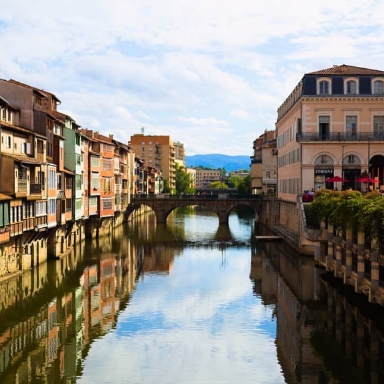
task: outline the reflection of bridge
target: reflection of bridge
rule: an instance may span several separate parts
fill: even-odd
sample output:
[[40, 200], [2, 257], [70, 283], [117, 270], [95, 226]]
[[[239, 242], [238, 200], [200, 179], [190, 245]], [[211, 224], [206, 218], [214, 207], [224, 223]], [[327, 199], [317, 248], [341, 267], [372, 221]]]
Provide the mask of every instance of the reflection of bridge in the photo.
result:
[[257, 219], [261, 208], [261, 198], [255, 195], [218, 195], [193, 195], [179, 196], [157, 195], [134, 195], [131, 199], [131, 208], [135, 208], [136, 206], [145, 205], [151, 208], [155, 212], [157, 223], [165, 223], [168, 216], [175, 208], [187, 206], [199, 206], [208, 208], [217, 214], [220, 224], [228, 224], [228, 218], [231, 211], [238, 206], [247, 206], [254, 210], [256, 220]]

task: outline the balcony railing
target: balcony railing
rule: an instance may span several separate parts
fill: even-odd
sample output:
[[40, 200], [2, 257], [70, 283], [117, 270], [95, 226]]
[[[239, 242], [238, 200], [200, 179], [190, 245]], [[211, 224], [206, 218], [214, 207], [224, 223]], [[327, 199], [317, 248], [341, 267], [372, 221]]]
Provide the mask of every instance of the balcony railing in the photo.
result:
[[361, 132], [354, 134], [342, 132], [334, 132], [330, 133], [296, 133], [296, 141], [299, 142], [327, 141], [340, 142], [350, 141], [359, 142], [380, 141], [384, 141], [384, 132], [382, 133], [365, 132]]
[[42, 190], [42, 185], [39, 183], [32, 183], [31, 181], [30, 186], [30, 193], [33, 194], [40, 194]]
[[28, 184], [27, 180], [21, 179], [19, 179], [18, 182], [18, 191], [21, 192], [27, 192], [27, 182]]

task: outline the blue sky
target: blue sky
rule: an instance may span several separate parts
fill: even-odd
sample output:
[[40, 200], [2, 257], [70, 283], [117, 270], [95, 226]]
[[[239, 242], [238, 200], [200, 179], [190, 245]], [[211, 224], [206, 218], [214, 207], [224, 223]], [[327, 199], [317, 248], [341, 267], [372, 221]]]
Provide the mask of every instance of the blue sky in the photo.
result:
[[53, 3], [47, 0], [14, 0], [1, 3], [0, 24], [0, 77], [7, 80], [11, 78], [54, 93], [62, 102], [60, 110], [71, 115], [81, 126], [107, 134], [113, 134], [116, 139], [127, 143], [131, 135], [141, 132], [143, 126], [145, 135], [170, 135], [173, 140], [183, 142], [187, 155], [218, 153], [233, 155], [252, 155], [252, 141], [267, 129], [274, 129], [278, 108], [305, 73], [341, 64], [346, 64], [384, 70], [384, 2], [367, 0], [293, 0], [289, 1], [219, 0], [67, 0]]

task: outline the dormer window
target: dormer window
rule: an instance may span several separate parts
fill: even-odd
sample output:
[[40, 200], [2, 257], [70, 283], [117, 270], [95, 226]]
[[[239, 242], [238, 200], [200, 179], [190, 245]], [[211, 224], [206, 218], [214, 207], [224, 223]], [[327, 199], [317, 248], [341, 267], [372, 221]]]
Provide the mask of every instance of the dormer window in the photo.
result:
[[329, 95], [331, 92], [331, 85], [329, 80], [327, 79], [322, 79], [318, 81], [318, 86], [317, 93], [320, 95]]
[[376, 95], [380, 95], [384, 94], [384, 82], [381, 80], [375, 80], [373, 84], [374, 86], [373, 85], [374, 94]]
[[356, 95], [357, 93], [357, 82], [353, 80], [348, 80], [346, 84], [346, 94], [351, 95]]

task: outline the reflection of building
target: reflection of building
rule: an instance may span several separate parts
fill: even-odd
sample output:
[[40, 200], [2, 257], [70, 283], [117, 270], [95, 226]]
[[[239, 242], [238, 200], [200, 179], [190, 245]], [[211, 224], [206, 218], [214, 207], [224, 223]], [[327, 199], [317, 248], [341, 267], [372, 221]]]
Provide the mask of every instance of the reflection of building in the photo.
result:
[[[325, 368], [330, 369], [334, 367], [344, 367], [345, 382], [363, 382], [377, 384], [384, 382], [384, 329], [382, 321], [384, 317], [384, 308], [368, 306], [356, 295], [344, 294], [340, 287], [340, 281], [328, 276], [322, 282], [326, 292], [325, 300], [327, 311], [322, 320], [318, 325], [318, 330], [313, 341], [317, 353], [325, 357]], [[355, 306], [359, 304], [359, 310]]]
[[172, 247], [147, 244], [149, 245], [144, 245], [142, 249], [144, 253], [143, 264], [143, 269], [142, 269], [144, 273], [163, 273], [167, 274], [171, 272], [173, 267], [174, 259], [174, 251]]
[[317, 301], [317, 280], [314, 273], [315, 264], [312, 260], [301, 256], [286, 246], [281, 248], [271, 243], [266, 245], [269, 258], [278, 270], [277, 283], [277, 347], [278, 357], [288, 383], [295, 383], [310, 384], [319, 382], [322, 375], [322, 361], [314, 352], [311, 346], [311, 337], [319, 312], [310, 309]]
[[96, 259], [93, 265], [82, 266], [83, 258], [82, 244], [62, 259], [33, 268], [22, 275], [2, 281], [0, 285], [0, 375], [0, 383], [54, 382], [71, 381], [78, 375], [82, 360], [93, 340], [108, 331], [116, 323], [116, 316], [121, 304], [125, 305], [128, 301], [129, 295], [134, 288], [137, 275], [136, 255], [132, 250], [131, 242], [117, 233], [121, 248], [111, 253], [111, 243], [107, 251], [102, 253], [96, 249], [87, 249], [88, 253], [94, 252], [100, 259]]

